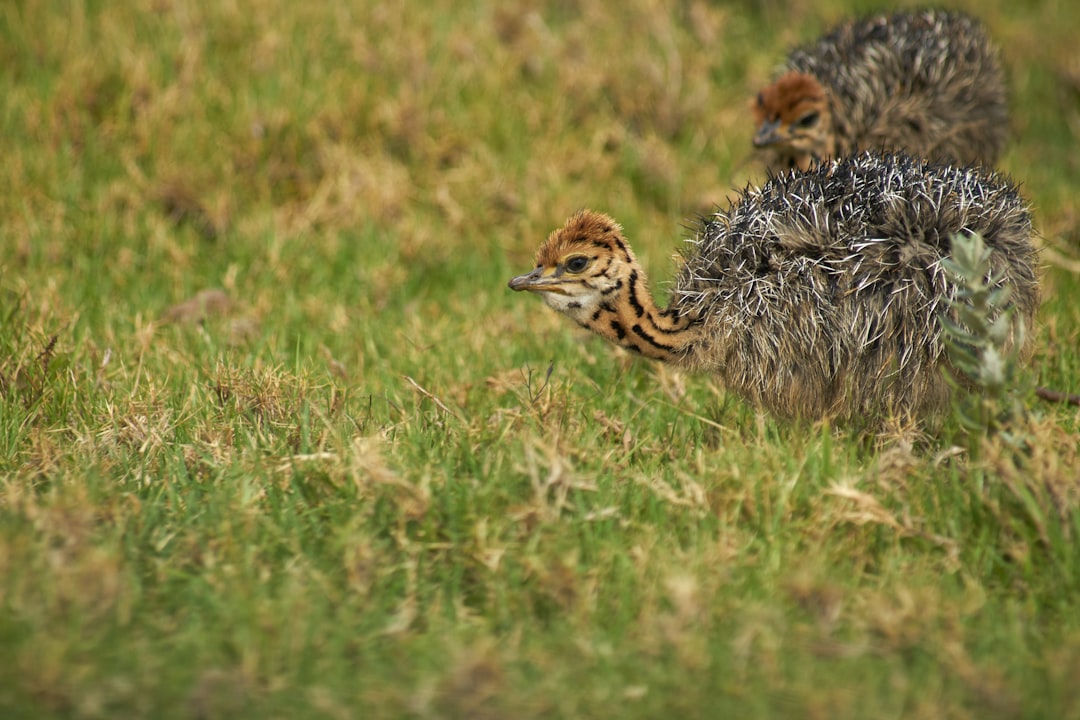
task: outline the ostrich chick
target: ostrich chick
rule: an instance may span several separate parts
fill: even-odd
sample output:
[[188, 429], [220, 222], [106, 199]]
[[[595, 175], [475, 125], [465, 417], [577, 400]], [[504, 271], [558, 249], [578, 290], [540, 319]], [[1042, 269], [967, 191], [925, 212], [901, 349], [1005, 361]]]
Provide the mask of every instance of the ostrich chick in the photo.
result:
[[813, 44], [793, 50], [776, 82], [761, 90], [752, 105], [757, 129], [753, 144], [765, 152], [771, 169], [806, 168], [814, 161], [847, 155], [860, 150], [902, 150], [917, 157], [960, 164], [993, 164], [1005, 143], [1008, 127], [1008, 111], [1003, 73], [995, 49], [979, 23], [964, 14], [927, 9], [921, 12], [884, 15], [842, 23]]
[[690, 370], [714, 373], [729, 390], [777, 415], [811, 418], [896, 417], [913, 419], [942, 408], [951, 388], [940, 368], [947, 360], [939, 314], [959, 322], [947, 300], [956, 294], [955, 283], [942, 266], [954, 234], [980, 234], [991, 252], [991, 279], [1012, 288], [1011, 301], [1029, 328], [1038, 303], [1031, 221], [1024, 201], [1005, 179], [989, 172], [934, 165], [905, 156], [866, 153], [819, 164], [809, 172], [778, 175], [759, 189], [748, 189], [726, 210], [703, 219], [688, 242], [667, 308], [658, 309], [647, 287], [646, 277], [615, 220], [585, 209], [549, 236], [537, 252], [535, 269], [508, 282], [512, 290], [537, 292], [551, 306], [587, 329], [631, 351]]

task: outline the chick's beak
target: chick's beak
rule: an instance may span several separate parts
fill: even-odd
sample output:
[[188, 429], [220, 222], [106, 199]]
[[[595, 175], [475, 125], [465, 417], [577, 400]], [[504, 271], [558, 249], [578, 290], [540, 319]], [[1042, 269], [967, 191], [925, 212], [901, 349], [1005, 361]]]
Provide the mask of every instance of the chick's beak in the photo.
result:
[[763, 121], [759, 128], [753, 140], [754, 147], [764, 147], [779, 142], [781, 139], [779, 131], [781, 123], [779, 119], [770, 121]]
[[508, 284], [509, 288], [516, 291], [548, 292], [565, 293], [560, 287], [558, 279], [553, 275], [545, 275], [546, 267], [538, 266], [529, 273], [517, 276], [511, 279]]

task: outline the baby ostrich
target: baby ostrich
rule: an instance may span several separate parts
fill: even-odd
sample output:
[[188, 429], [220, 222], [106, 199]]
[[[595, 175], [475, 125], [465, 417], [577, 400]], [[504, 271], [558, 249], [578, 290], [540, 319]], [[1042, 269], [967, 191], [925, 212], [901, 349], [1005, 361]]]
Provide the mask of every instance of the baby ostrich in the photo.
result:
[[539, 248], [534, 271], [511, 279], [509, 288], [539, 293], [547, 304], [591, 331], [629, 350], [688, 369], [715, 373], [729, 390], [778, 415], [810, 418], [897, 417], [912, 419], [943, 407], [951, 387], [939, 368], [947, 361], [939, 313], [956, 318], [946, 299], [955, 296], [956, 286], [941, 264], [953, 234], [981, 234], [991, 253], [991, 276], [1012, 287], [1011, 299], [1029, 329], [1038, 303], [1031, 221], [1024, 201], [1006, 180], [987, 171], [934, 165], [902, 155], [863, 154], [819, 164], [807, 173], [791, 172], [774, 177], [760, 189], [746, 189], [730, 208], [703, 219], [689, 242], [667, 308], [657, 308], [647, 287], [646, 275], [611, 217], [587, 210], [575, 214]]
[[812, 161], [847, 155], [860, 150], [902, 150], [917, 157], [962, 164], [993, 164], [1006, 141], [1008, 118], [1005, 84], [996, 51], [978, 22], [960, 13], [929, 10], [913, 13], [900, 13], [844, 22], [813, 44], [792, 51], [779, 78], [759, 93], [753, 106], [757, 131], [752, 143], [766, 152], [771, 169], [807, 168]]

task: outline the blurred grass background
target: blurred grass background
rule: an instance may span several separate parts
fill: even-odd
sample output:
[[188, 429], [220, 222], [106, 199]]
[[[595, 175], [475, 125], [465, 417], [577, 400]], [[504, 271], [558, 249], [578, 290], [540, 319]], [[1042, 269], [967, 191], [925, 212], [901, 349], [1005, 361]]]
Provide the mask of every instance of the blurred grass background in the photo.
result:
[[[11, 1], [0, 7], [0, 704], [5, 717], [741, 717], [1080, 718], [1080, 470], [1076, 408], [1035, 404], [1026, 453], [946, 425], [916, 442], [860, 437], [841, 428], [779, 422], [756, 413], [714, 384], [617, 353], [506, 286], [549, 231], [582, 206], [613, 214], [658, 282], [668, 274], [685, 224], [763, 175], [750, 158], [750, 100], [788, 51], [851, 13], [893, 8], [880, 2], [533, 2]], [[1076, 188], [1080, 186], [1080, 12], [1073, 3], [992, 0], [954, 4], [980, 17], [1001, 47], [1011, 91], [1012, 141], [1001, 165], [1032, 203], [1046, 270], [1033, 379], [1061, 391], [1080, 393], [1080, 237]]]

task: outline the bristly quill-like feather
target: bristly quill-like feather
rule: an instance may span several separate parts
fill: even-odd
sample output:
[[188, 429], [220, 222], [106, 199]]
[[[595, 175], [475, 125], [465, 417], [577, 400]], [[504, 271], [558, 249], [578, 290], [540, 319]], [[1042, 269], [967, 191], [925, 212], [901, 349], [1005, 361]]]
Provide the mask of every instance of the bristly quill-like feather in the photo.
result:
[[814, 42], [791, 52], [778, 79], [759, 93], [752, 107], [757, 128], [754, 144], [764, 152], [772, 169], [807, 168], [812, 161], [847, 155], [860, 150], [901, 150], [918, 157], [950, 163], [992, 165], [1002, 150], [1008, 135], [1007, 93], [998, 54], [982, 26], [969, 16], [953, 11], [927, 10], [897, 13], [847, 21]]
[[703, 219], [686, 246], [667, 309], [656, 308], [647, 289], [645, 274], [633, 256], [617, 224], [607, 216], [587, 211], [575, 215], [539, 249], [536, 270], [511, 280], [511, 289], [539, 292], [551, 306], [609, 340], [637, 352], [692, 370], [715, 373], [729, 390], [779, 415], [809, 417], [915, 416], [944, 408], [951, 388], [940, 370], [948, 362], [939, 316], [957, 317], [948, 300], [955, 297], [956, 284], [942, 266], [954, 234], [980, 234], [991, 251], [991, 276], [1010, 288], [1017, 313], [1030, 329], [1039, 302], [1031, 221], [1026, 204], [1008, 179], [987, 171], [936, 165], [900, 154], [865, 153], [772, 177], [761, 189], [746, 189], [728, 209]]

